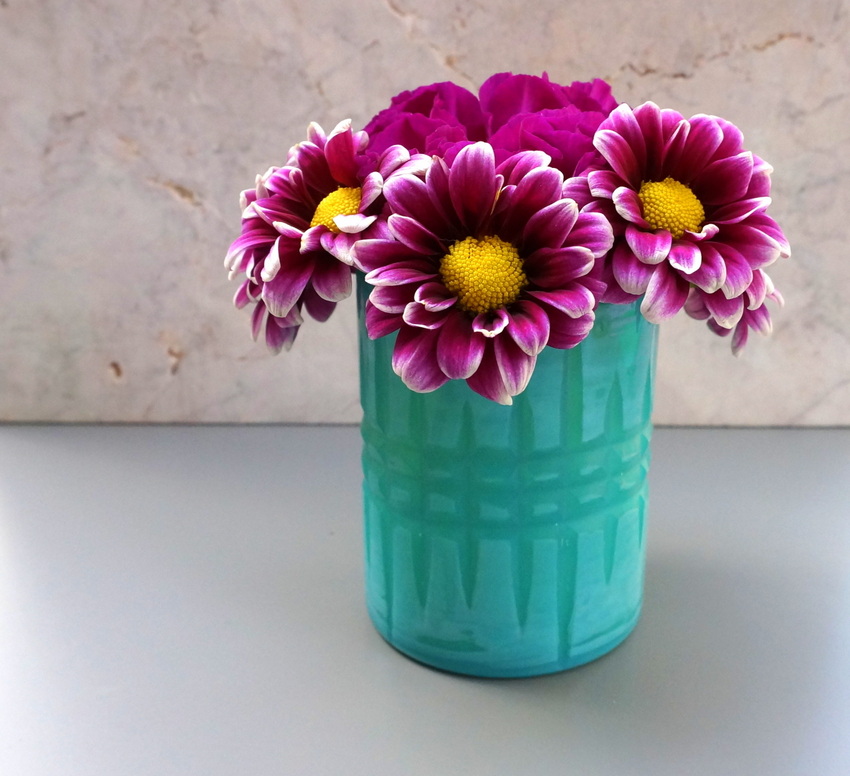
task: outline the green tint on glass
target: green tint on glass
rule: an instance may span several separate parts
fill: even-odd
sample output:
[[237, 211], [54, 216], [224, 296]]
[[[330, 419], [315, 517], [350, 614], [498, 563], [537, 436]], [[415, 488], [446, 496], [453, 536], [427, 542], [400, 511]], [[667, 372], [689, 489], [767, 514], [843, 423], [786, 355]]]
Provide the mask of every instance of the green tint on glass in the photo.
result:
[[[507, 408], [478, 396], [461, 381], [452, 381], [429, 395], [411, 392], [391, 370], [391, 355], [395, 336], [369, 341], [361, 317], [360, 345], [367, 605], [376, 628], [391, 645], [419, 661], [453, 672], [490, 677], [532, 676], [563, 670], [597, 658], [619, 644], [635, 626], [642, 602], [646, 501], [657, 327], [645, 321], [635, 305], [601, 305], [591, 335], [574, 350], [543, 350], [528, 388]], [[358, 290], [361, 311], [367, 293], [361, 278]]]

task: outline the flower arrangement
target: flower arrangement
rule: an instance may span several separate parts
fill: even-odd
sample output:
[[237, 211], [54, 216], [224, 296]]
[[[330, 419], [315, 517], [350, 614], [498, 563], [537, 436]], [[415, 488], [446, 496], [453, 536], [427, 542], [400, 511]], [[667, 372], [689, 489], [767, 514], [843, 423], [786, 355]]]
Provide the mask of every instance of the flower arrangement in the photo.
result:
[[752, 330], [769, 334], [772, 325], [766, 301], [783, 302], [764, 268], [791, 252], [780, 227], [768, 214], [771, 166], [744, 147], [742, 132], [726, 120], [704, 114], [688, 118], [648, 101], [634, 109], [616, 101], [603, 80], [561, 86], [543, 77], [502, 73], [485, 80], [477, 95], [446, 81], [399, 94], [359, 132], [343, 120], [328, 135], [314, 122], [305, 141], [293, 146], [284, 165], [257, 176], [255, 188], [242, 192], [242, 229], [224, 261], [232, 276], [243, 276], [233, 302], [240, 308], [253, 304], [252, 329], [275, 352], [292, 347], [305, 313], [323, 322], [352, 290], [352, 274], [360, 271], [371, 288], [364, 314], [368, 334], [373, 340], [396, 333], [392, 368], [411, 390], [429, 393], [450, 380], [464, 380], [478, 394], [505, 405], [526, 388], [542, 348], [574, 348], [590, 333], [598, 304], [639, 304], [643, 317], [657, 324], [683, 311], [723, 337], [731, 334], [732, 351], [739, 354]]

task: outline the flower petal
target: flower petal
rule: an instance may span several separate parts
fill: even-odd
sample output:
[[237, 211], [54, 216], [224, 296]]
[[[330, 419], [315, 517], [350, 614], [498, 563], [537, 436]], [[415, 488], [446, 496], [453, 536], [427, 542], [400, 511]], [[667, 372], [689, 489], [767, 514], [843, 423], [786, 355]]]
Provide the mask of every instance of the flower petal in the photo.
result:
[[556, 289], [565, 287], [575, 280], [588, 274], [594, 266], [594, 256], [588, 248], [579, 246], [560, 248], [541, 248], [527, 257], [524, 263], [524, 270], [530, 283], [542, 289]]
[[437, 273], [432, 264], [426, 261], [409, 261], [380, 267], [366, 274], [367, 283], [378, 286], [404, 285], [432, 280], [437, 277]]
[[523, 252], [530, 253], [538, 248], [549, 247], [557, 248], [563, 245], [579, 216], [577, 204], [572, 200], [566, 199], [560, 199], [534, 213], [528, 220], [522, 235], [522, 246]]
[[484, 352], [487, 339], [482, 334], [472, 331], [468, 317], [464, 313], [448, 314], [445, 320], [445, 324], [440, 328], [439, 337], [437, 341], [437, 358], [438, 364], [443, 373], [451, 379], [467, 379], [479, 368]]
[[574, 318], [577, 318], [592, 311], [595, 305], [596, 300], [588, 289], [579, 284], [568, 289], [548, 290], [532, 290], [526, 292], [529, 297], [544, 302]]
[[658, 230], [654, 232], [645, 231], [630, 224], [626, 229], [625, 235], [627, 243], [638, 259], [647, 264], [658, 264], [664, 261], [669, 255], [672, 245], [672, 234], [666, 230]]
[[610, 221], [603, 213], [585, 210], [579, 213], [577, 220], [564, 243], [565, 247], [585, 247], [590, 250], [594, 258], [600, 258], [610, 250], [614, 242], [614, 238]]
[[472, 323], [472, 329], [488, 338], [494, 338], [503, 331], [508, 324], [510, 320], [507, 313], [504, 309], [499, 308], [487, 313], [481, 313], [475, 316]]
[[488, 343], [478, 368], [467, 380], [467, 385], [479, 395], [503, 405], [512, 405], [512, 397], [506, 386], [495, 355], [493, 343]]
[[673, 270], [669, 269], [665, 263], [656, 266], [648, 285], [641, 306], [641, 311], [645, 318], [653, 323], [659, 323], [672, 317], [680, 311], [688, 298], [689, 284], [684, 280]]
[[728, 298], [721, 292], [705, 295], [704, 300], [707, 308], [716, 322], [722, 327], [727, 329], [731, 329], [738, 324], [743, 315], [745, 306], [742, 297]]
[[510, 320], [507, 328], [507, 332], [522, 351], [531, 356], [536, 356], [544, 348], [548, 341], [550, 328], [548, 316], [538, 305], [526, 300], [520, 300], [512, 306], [508, 312]]
[[492, 212], [500, 186], [495, 174], [495, 157], [493, 149], [488, 143], [480, 142], [465, 146], [458, 154], [449, 170], [449, 192], [454, 209], [464, 227], [472, 234], [477, 234]]
[[426, 329], [436, 329], [442, 327], [446, 320], [446, 314], [442, 311], [436, 311], [429, 310], [423, 305], [415, 301], [411, 301], [405, 308], [403, 314], [403, 321], [409, 326]]
[[611, 263], [614, 277], [619, 286], [629, 294], [639, 295], [644, 293], [653, 274], [653, 265], [645, 264], [638, 259], [625, 242], [618, 242], [612, 254]]
[[375, 306], [369, 301], [367, 301], [365, 311], [365, 322], [368, 335], [371, 339], [377, 339], [397, 331], [402, 326], [402, 319], [397, 313], [386, 313]]
[[693, 188], [700, 201], [704, 205], [716, 205], [741, 199], [747, 194], [753, 172], [753, 155], [749, 152], [743, 152], [733, 156], [716, 160], [707, 166], [693, 181]]
[[330, 172], [335, 181], [344, 186], [355, 187], [360, 185], [357, 176], [357, 165], [355, 158], [354, 138], [351, 129], [351, 120], [347, 119], [339, 123], [329, 135], [324, 150]]
[[342, 232], [350, 234], [357, 234], [361, 233], [376, 221], [377, 216], [367, 216], [359, 214], [341, 215], [334, 216], [333, 221], [337, 228]]
[[688, 280], [706, 293], [713, 293], [721, 288], [726, 280], [726, 265], [724, 259], [712, 242], [700, 243], [701, 261], [700, 266], [689, 276]]
[[698, 270], [701, 264], [702, 256], [699, 246], [691, 242], [680, 240], [674, 243], [671, 248], [668, 256], [668, 260], [671, 267], [678, 270], [687, 275], [689, 275]]
[[615, 206], [617, 213], [625, 220], [644, 229], [650, 229], [648, 222], [644, 219], [642, 205], [638, 195], [635, 191], [627, 187], [620, 187], [614, 191], [612, 200]]
[[494, 350], [499, 371], [506, 390], [512, 397], [525, 390], [533, 372], [536, 362], [536, 355], [530, 355], [522, 350], [511, 338], [502, 336], [494, 340]]
[[440, 282], [425, 282], [416, 289], [414, 296], [415, 301], [419, 302], [427, 309], [433, 311], [439, 311], [448, 309], [456, 305], [457, 301], [457, 297], [453, 294]]
[[428, 255], [442, 255], [446, 254], [446, 248], [437, 236], [425, 227], [417, 220], [411, 217], [394, 214], [389, 216], [388, 224], [390, 231], [394, 237], [415, 252]]
[[392, 356], [392, 365], [395, 372], [411, 390], [418, 392], [431, 392], [449, 380], [439, 367], [436, 356], [436, 345], [438, 338], [438, 332], [426, 329], [420, 329], [409, 327], [402, 327], [398, 333]]
[[327, 301], [338, 302], [348, 297], [352, 290], [352, 273], [350, 267], [330, 257], [325, 257], [315, 263], [314, 269], [311, 280], [312, 287], [319, 296]]

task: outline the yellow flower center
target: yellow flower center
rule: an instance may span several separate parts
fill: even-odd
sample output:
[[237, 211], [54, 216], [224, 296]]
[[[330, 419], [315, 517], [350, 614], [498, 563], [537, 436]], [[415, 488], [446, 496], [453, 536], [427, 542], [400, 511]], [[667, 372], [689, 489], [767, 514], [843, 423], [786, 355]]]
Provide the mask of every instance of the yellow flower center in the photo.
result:
[[361, 201], [361, 187], [341, 187], [323, 198], [317, 207], [310, 224], [311, 228], [322, 224], [332, 232], [339, 234], [340, 230], [333, 221], [334, 217], [342, 215], [354, 215], [358, 213]]
[[479, 239], [468, 237], [453, 244], [440, 262], [440, 273], [446, 288], [457, 296], [459, 305], [464, 311], [477, 314], [489, 312], [515, 302], [527, 281], [520, 257], [515, 247], [495, 236], [489, 236]]
[[702, 204], [690, 188], [670, 177], [656, 183], [652, 181], [643, 182], [638, 195], [642, 204], [644, 218], [653, 229], [663, 229], [669, 231], [675, 239], [680, 238], [686, 230], [696, 232], [700, 230], [705, 214]]

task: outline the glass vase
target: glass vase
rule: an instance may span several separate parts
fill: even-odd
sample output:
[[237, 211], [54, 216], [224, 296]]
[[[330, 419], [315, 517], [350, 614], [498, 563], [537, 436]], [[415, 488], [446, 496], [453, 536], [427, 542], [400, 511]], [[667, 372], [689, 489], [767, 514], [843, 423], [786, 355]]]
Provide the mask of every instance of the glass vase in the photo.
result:
[[395, 335], [372, 341], [366, 336], [362, 313], [367, 292], [361, 281], [359, 288], [366, 590], [368, 612], [377, 630], [393, 647], [420, 662], [452, 672], [485, 677], [533, 676], [564, 670], [598, 658], [620, 644], [636, 625], [641, 608], [644, 572], [647, 491], [657, 327], [644, 320], [637, 305], [600, 305], [590, 336], [573, 350], [544, 349], [526, 390], [505, 407], [475, 394], [463, 381], [451, 381], [432, 393], [420, 394], [408, 389], [390, 367]]

